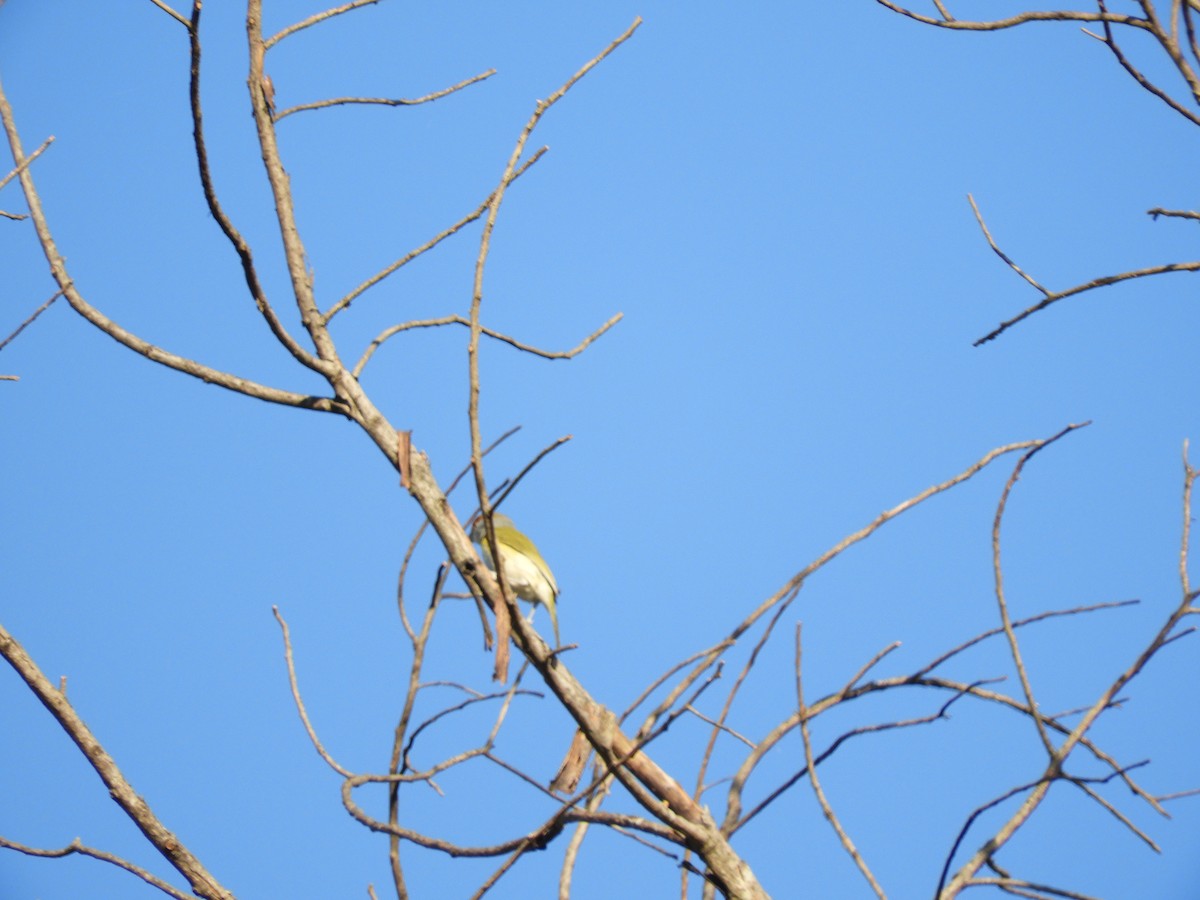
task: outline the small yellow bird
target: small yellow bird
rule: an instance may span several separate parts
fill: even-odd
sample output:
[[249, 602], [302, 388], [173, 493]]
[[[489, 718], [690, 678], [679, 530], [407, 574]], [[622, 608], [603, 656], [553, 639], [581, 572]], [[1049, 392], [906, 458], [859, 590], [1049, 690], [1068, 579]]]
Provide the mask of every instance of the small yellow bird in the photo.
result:
[[[496, 540], [501, 552], [505, 579], [519, 598], [533, 604], [545, 606], [551, 617], [556, 647], [560, 646], [556, 601], [559, 590], [552, 572], [531, 540], [516, 528], [512, 520], [506, 515], [494, 513], [492, 518]], [[481, 547], [484, 559], [488, 566], [494, 569], [495, 563], [488, 540], [485, 521], [479, 516], [472, 528], [470, 538]]]

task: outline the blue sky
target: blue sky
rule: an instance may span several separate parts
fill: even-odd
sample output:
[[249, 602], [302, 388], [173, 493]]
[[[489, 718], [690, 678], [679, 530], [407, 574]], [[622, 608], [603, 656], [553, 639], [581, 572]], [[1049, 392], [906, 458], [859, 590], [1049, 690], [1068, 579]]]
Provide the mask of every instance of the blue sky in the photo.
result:
[[[847, 533], [1002, 444], [1051, 435], [1070, 422], [1094, 423], [1034, 459], [1014, 492], [1005, 531], [1006, 588], [1015, 614], [1139, 597], [1141, 607], [1044, 625], [1026, 635], [1027, 664], [1046, 710], [1087, 704], [1138, 652], [1177, 601], [1182, 441], [1200, 436], [1194, 364], [1198, 315], [1188, 274], [1121, 286], [1063, 302], [981, 349], [971, 342], [1037, 297], [987, 249], [965, 198], [972, 192], [1002, 247], [1041, 282], [1059, 288], [1122, 270], [1195, 257], [1195, 223], [1147, 218], [1148, 207], [1193, 208], [1195, 129], [1132, 83], [1098, 42], [1067, 25], [980, 35], [938, 33], [859, 0], [813, 15], [800, 4], [617, 3], [378, 4], [286, 40], [267, 59], [281, 107], [334, 95], [418, 96], [495, 66], [498, 75], [455, 96], [415, 108], [343, 107], [289, 117], [278, 126], [318, 293], [327, 303], [473, 208], [489, 193], [531, 108], [641, 14], [641, 30], [549, 113], [531, 143], [551, 152], [512, 188], [501, 213], [485, 285], [485, 323], [547, 349], [567, 349], [619, 310], [626, 318], [577, 360], [544, 362], [492, 343], [482, 355], [485, 436], [522, 426], [490, 462], [493, 485], [565, 433], [574, 438], [540, 464], [505, 505], [555, 569], [569, 665], [597, 699], [620, 710], [668, 665], [720, 639], [764, 597]], [[114, 343], [60, 302], [0, 355], [0, 405], [6, 430], [0, 620], [55, 679], [164, 821], [241, 898], [388, 896], [387, 843], [344, 815], [336, 778], [313, 753], [292, 708], [272, 604], [289, 619], [308, 710], [332, 754], [355, 771], [384, 771], [410, 660], [395, 610], [395, 573], [420, 514], [379, 453], [346, 421], [252, 401], [155, 366]], [[0, 11], [0, 73], [28, 149], [57, 136], [34, 170], [52, 227], [83, 295], [129, 330], [185, 356], [293, 391], [322, 387], [275, 344], [245, 294], [237, 259], [205, 209], [191, 153], [185, 31], [150, 3], [8, 3]], [[997, 622], [990, 563], [990, 522], [1012, 459], [894, 523], [808, 581], [731, 722], [759, 737], [794, 705], [790, 630], [804, 621], [806, 696], [832, 692], [880, 648], [902, 640], [879, 674], [900, 675]], [[971, 809], [1042, 770], [1030, 723], [960, 703], [949, 722], [850, 742], [823, 769], [826, 792], [891, 897], [930, 896], [953, 835]], [[1200, 801], [1177, 801], [1167, 822], [1113, 787], [1107, 795], [1164, 847], [1156, 856], [1095, 805], [1061, 789], [1001, 858], [1015, 874], [1110, 898], [1196, 896]], [[168, 874], [61, 732], [14, 676], [0, 677], [0, 835], [42, 847], [77, 837]], [[235, 3], [205, 7], [205, 104], [216, 184], [280, 308], [288, 285], [245, 94], [245, 32]], [[468, 458], [465, 329], [416, 332], [383, 347], [362, 377], [376, 404], [426, 452], [444, 485]], [[1123, 763], [1152, 758], [1139, 780], [1156, 794], [1198, 787], [1195, 637], [1167, 648], [1094, 734]], [[735, 841], [774, 897], [869, 895], [803, 784]], [[367, 293], [340, 317], [335, 334], [347, 357], [394, 322], [467, 310], [477, 227]], [[493, 842], [540, 823], [551, 807], [519, 784], [473, 765], [407, 800], [412, 824], [463, 841]], [[613, 835], [593, 832], [580, 860], [575, 897], [667, 896], [679, 889], [672, 864]], [[0, 894], [19, 900], [149, 895], [129, 877], [92, 860], [35, 860], [0, 854]], [[0, 222], [4, 335], [54, 291], [28, 224]], [[531, 773], [553, 774], [573, 728], [549, 700], [516, 705], [498, 749]], [[428, 675], [488, 690], [490, 666], [469, 607], [450, 602], [440, 615]], [[467, 896], [493, 867], [408, 850], [414, 896]], [[866, 703], [813, 723], [818, 746], [859, 724], [933, 712], [941, 700], [926, 693]], [[492, 897], [551, 896], [562, 851], [556, 844], [500, 883]], [[691, 785], [703, 725], [684, 718], [656, 747], [665, 765]], [[479, 738], [491, 720], [464, 715], [431, 738], [425, 760]], [[952, 671], [963, 680], [1013, 674], [998, 644], [969, 654]], [[803, 758], [796, 740], [756, 780], [747, 799], [761, 798]], [[442, 554], [422, 544], [408, 588], [421, 609]], [[306, 2], [266, 4], [270, 32], [321, 8]], [[733, 744], [720, 747], [713, 781], [740, 758]], [[24, 210], [12, 184], [0, 209]], [[720, 811], [723, 785], [703, 798]]]

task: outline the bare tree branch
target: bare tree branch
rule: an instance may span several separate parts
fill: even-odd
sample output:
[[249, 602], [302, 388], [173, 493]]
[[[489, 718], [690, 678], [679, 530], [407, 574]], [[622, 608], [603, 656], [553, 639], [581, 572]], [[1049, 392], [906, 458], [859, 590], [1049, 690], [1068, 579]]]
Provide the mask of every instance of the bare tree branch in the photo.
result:
[[[339, 300], [327, 311], [323, 314], [323, 320], [327, 323], [339, 312], [350, 305], [357, 297], [414, 259], [435, 247], [448, 237], [456, 233], [468, 224], [480, 218], [489, 207], [495, 195], [494, 191], [480, 206], [451, 226], [372, 276]], [[512, 174], [513, 182], [539, 160], [548, 151], [548, 147], [542, 147], [527, 160]], [[360, 370], [372, 351], [369, 350], [356, 368]]]
[[300, 31], [339, 15], [368, 5], [372, 5], [379, 2], [379, 0], [354, 0], [341, 6], [332, 8], [313, 15], [299, 22], [287, 27], [268, 39], [264, 43], [264, 49], [268, 49], [285, 38]]
[[277, 605], [272, 605], [272, 612], [281, 629], [290, 689], [300, 718], [312, 744], [324, 761], [336, 772], [346, 778], [352, 777], [352, 773], [339, 764], [325, 749], [309, 719], [298, 685], [289, 628]]
[[304, 111], [328, 108], [332, 106], [354, 104], [391, 106], [414, 106], [434, 101], [459, 91], [471, 85], [484, 80], [496, 74], [494, 67], [451, 86], [413, 99], [397, 98], [339, 97], [299, 105], [287, 108], [274, 116], [276, 123], [294, 113]]
[[185, 846], [179, 838], [168, 830], [123, 775], [116, 763], [76, 712], [63, 693], [53, 685], [15, 638], [0, 624], [0, 652], [76, 745], [108, 789], [110, 795], [148, 840], [188, 882], [194, 892], [207, 900], [234, 900], [232, 896]]
[[936, 18], [916, 13], [889, 0], [875, 0], [881, 5], [901, 15], [922, 23], [952, 30], [973, 31], [996, 31], [1034, 22], [1078, 21], [1083, 22], [1110, 22], [1147, 30], [1151, 25], [1145, 20], [1130, 16], [1108, 13], [1097, 13], [1067, 10], [1031, 11], [1001, 19], [973, 21], [954, 19], [940, 2], [936, 5], [943, 18]]
[[994, 884], [1003, 891], [1016, 895], [1033, 897], [1037, 900], [1043, 900], [1047, 897], [1062, 897], [1068, 900], [1098, 900], [1098, 898], [1071, 891], [1060, 889], [1043, 884], [1013, 878], [992, 859], [987, 864], [989, 869], [997, 873], [1000, 877], [995, 879], [989, 878], [977, 878], [972, 881], [973, 885], [985, 886]]
[[[482, 329], [480, 313], [483, 296], [483, 276], [499, 209], [508, 187], [512, 182], [527, 141], [545, 113], [569, 91], [571, 87], [633, 35], [641, 23], [641, 18], [635, 18], [633, 24], [604, 50], [583, 66], [546, 100], [537, 102], [534, 112], [522, 130], [490, 200], [476, 260], [470, 312], [470, 336], [468, 344], [469, 395], [468, 410], [472, 462], [479, 507], [487, 525], [488, 536], [492, 546], [496, 546], [482, 458], [482, 440], [479, 419], [479, 373], [478, 346]], [[496, 617], [497, 641], [494, 677], [503, 681], [507, 668], [508, 636], [516, 603], [504, 578], [500, 554], [496, 556], [497, 580], [500, 589], [493, 606]]]
[[887, 897], [852, 840], [838, 819], [830, 804], [818, 777], [808, 725], [809, 716], [803, 697], [801, 624], [797, 623], [795, 634], [795, 659], [794, 663], [799, 724], [803, 743], [806, 768], [808, 772], [810, 784], [826, 819], [834, 830], [840, 842], [876, 895], [883, 900]]
[[[1192, 15], [1198, 0], [1173, 0], [1169, 23], [1163, 24], [1151, 0], [1138, 0], [1138, 5], [1145, 14], [1144, 18], [1109, 12], [1106, 0], [1096, 0], [1099, 11], [1056, 10], [1032, 11], [997, 20], [958, 20], [941, 0], [934, 0], [939, 17], [920, 14], [891, 0], [876, 0], [880, 5], [899, 14], [925, 24], [948, 29], [975, 31], [991, 31], [1037, 22], [1100, 22], [1103, 34], [1084, 32], [1106, 44], [1119, 64], [1134, 81], [1195, 125], [1200, 125], [1200, 114], [1151, 81], [1130, 59], [1117, 41], [1113, 26], [1123, 26], [1147, 33], [1156, 41], [1188, 88], [1192, 106], [1200, 105], [1200, 75], [1196, 70], [1200, 55]], [[1200, 270], [1200, 261], [1183, 262], [1145, 268], [1097, 278], [1060, 292], [1051, 292], [1023, 271], [994, 241], [973, 199], [969, 197], [978, 222], [991, 248], [1014, 271], [1044, 296], [1040, 302], [1007, 320], [974, 343], [979, 346], [997, 337], [1009, 328], [1031, 315], [1062, 299], [1123, 281], [1167, 273]], [[1187, 51], [1180, 42], [1179, 21], [1181, 11], [1188, 38]], [[1172, 215], [1195, 219], [1198, 215], [1157, 209], [1151, 215]]]
[[[1085, 779], [1074, 777], [1068, 777], [1069, 781], [1075, 784], [1086, 794], [1120, 822], [1151, 849], [1157, 852], [1161, 852], [1159, 845], [1142, 830], [1136, 826], [1131, 819], [1120, 811], [1101, 795], [1088, 785]], [[1119, 773], [1111, 773], [1100, 781], [1106, 782]], [[1126, 767], [1125, 771], [1134, 768], [1134, 766]], [[1144, 762], [1137, 765], [1145, 765]]]
[[1200, 271], [1200, 260], [1183, 263], [1174, 263], [1119, 273], [1114, 275], [1101, 277], [1063, 291], [1049, 294], [1041, 301], [1026, 309], [1019, 314], [1002, 322], [995, 328], [974, 342], [974, 346], [980, 346], [998, 337], [1010, 328], [1037, 312], [1063, 299], [1102, 287], [1134, 279], [1174, 272], [1191, 272]]
[[132, 874], [176, 900], [194, 900], [194, 894], [185, 894], [143, 868], [111, 853], [86, 846], [77, 838], [66, 846], [59, 849], [44, 849], [31, 847], [0, 837], [0, 848], [10, 849], [29, 856], [47, 858], [61, 858], [75, 854], [89, 857], [111, 864]]
[[1200, 221], [1200, 212], [1183, 210], [1170, 210], [1158, 207], [1147, 210], [1147, 214], [1156, 219], [1160, 216], [1182, 218]]
[[57, 298], [63, 295], [61, 288], [46, 301], [17, 327], [10, 335], [0, 342], [0, 351], [10, 343], [27, 327], [52, 305]]
[[[55, 139], [54, 136], [50, 136], [32, 153], [26, 157], [7, 174], [0, 181], [0, 190], [4, 187], [15, 177], [17, 177], [51, 145]], [[10, 217], [22, 220], [29, 217], [22, 215]]]
[[[972, 855], [947, 882], [943, 873], [944, 891], [939, 891], [939, 896], [954, 897], [969, 885], [981, 867], [1012, 838], [1044, 800], [1052, 783], [1057, 780], [1070, 777], [1062, 771], [1069, 756], [1104, 711], [1110, 708], [1117, 694], [1141, 672], [1153, 657], [1169, 642], [1176, 627], [1190, 612], [1193, 595], [1185, 590], [1180, 601], [1168, 615], [1163, 625], [1130, 665], [1111, 682], [1058, 747], [1050, 749], [1045, 770], [1038, 780], [1020, 789], [1029, 793], [1019, 807]], [[1180, 562], [1181, 580], [1188, 584], [1188, 545], [1191, 511], [1191, 491], [1198, 473], [1188, 462], [1185, 444], [1184, 462], [1183, 514], [1185, 522]], [[947, 861], [947, 872], [953, 855]]]
[[[624, 314], [618, 313], [589, 335], [573, 348], [565, 351], [549, 351], [521, 342], [510, 336], [484, 326], [480, 326], [481, 333], [498, 341], [508, 344], [518, 350], [547, 359], [569, 359], [578, 355], [621, 320]], [[396, 335], [409, 330], [444, 326], [454, 324], [470, 327], [470, 321], [458, 315], [449, 315], [440, 318], [407, 322], [390, 327], [379, 334], [370, 344], [352, 370], [355, 377], [359, 377], [374, 352], [386, 341]]]
[[19, 176], [35, 229], [54, 278], [69, 304], [88, 321], [115, 340], [151, 360], [204, 381], [256, 398], [279, 404], [348, 415], [349, 407], [335, 399], [309, 396], [262, 385], [169, 352], [142, 339], [118, 325], [86, 301], [76, 288], [53, 238], [30, 172], [22, 163], [26, 162], [10, 104], [0, 84], [0, 115], [14, 160], [20, 170]]
[[984, 220], [972, 195], [968, 193], [967, 197], [977, 221], [991, 249], [1015, 272], [1044, 295], [1049, 296], [1051, 292], [1017, 266], [1010, 257], [1001, 250], [994, 240]]
[[324, 373], [326, 368], [295, 340], [282, 324], [271, 305], [258, 276], [250, 246], [225, 213], [218, 200], [209, 165], [204, 130], [200, 91], [200, 73], [202, 50], [200, 39], [200, 17], [202, 4], [195, 1], [189, 30], [191, 63], [189, 95], [193, 124], [194, 145], [201, 183], [208, 208], [224, 234], [233, 246], [241, 262], [247, 287], [259, 311], [273, 334], [295, 359], [307, 368]]
[[[1104, 36], [1102, 40], [1108, 47], [1121, 67], [1143, 88], [1158, 98], [1193, 124], [1200, 125], [1200, 116], [1185, 107], [1148, 79], [1127, 57], [1115, 39], [1110, 22], [1104, 19], [1103, 24]], [[1175, 64], [1177, 69], [1191, 86], [1194, 100], [1200, 100], [1200, 84], [1191, 68], [1178, 52], [1178, 43], [1163, 33], [1154, 11], [1152, 3], [1145, 2], [1141, 4], [1147, 12], [1150, 25], [1150, 30]], [[1107, 12], [1105, 0], [1096, 0], [1102, 12]]]
[[169, 6], [162, 0], [151, 0], [149, 1], [173, 18], [185, 27], [190, 29], [191, 26], [189, 20]]
[[[993, 522], [992, 535], [993, 573], [996, 598], [1003, 627], [1028, 708], [1035, 711], [1038, 707], [1009, 612], [1004, 590], [1003, 573], [1001, 562], [1001, 526], [1009, 497], [1026, 464], [1042, 449], [1070, 432], [1069, 427], [1021, 456], [1003, 489]], [[1034, 716], [1033, 720], [1046, 752], [1053, 755], [1054, 749], [1041, 716]]]

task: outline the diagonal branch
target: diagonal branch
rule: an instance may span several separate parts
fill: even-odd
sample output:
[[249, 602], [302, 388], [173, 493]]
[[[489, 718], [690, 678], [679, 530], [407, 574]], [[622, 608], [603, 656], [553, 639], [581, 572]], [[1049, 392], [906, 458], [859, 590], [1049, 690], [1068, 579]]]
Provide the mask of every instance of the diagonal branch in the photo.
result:
[[181, 24], [186, 28], [191, 28], [189, 20], [161, 0], [150, 0], [150, 2]]
[[167, 829], [123, 775], [115, 762], [80, 717], [61, 690], [54, 686], [20, 644], [7, 630], [0, 626], [0, 652], [38, 699], [58, 722], [105, 784], [111, 796], [149, 841], [178, 872], [185, 877], [195, 893], [207, 900], [233, 900], [233, 895], [220, 884], [174, 834]]
[[[432, 249], [448, 237], [456, 233], [466, 225], [480, 218], [489, 207], [494, 197], [494, 192], [473, 211], [448, 228], [371, 277], [336, 302], [321, 318], [326, 324], [339, 312], [350, 305], [361, 294], [419, 256]], [[543, 156], [548, 151], [548, 147], [542, 147], [527, 160], [513, 175], [513, 180], [517, 179]]]
[[194, 900], [195, 895], [183, 893], [145, 869], [114, 854], [84, 845], [78, 837], [66, 846], [58, 849], [45, 849], [31, 847], [0, 837], [0, 848], [10, 849], [29, 856], [45, 858], [61, 858], [75, 854], [88, 857], [109, 863], [132, 874], [177, 900]]
[[[49, 136], [35, 151], [25, 158], [0, 180], [0, 189], [6, 186], [13, 178], [18, 176], [50, 146], [55, 139], [54, 136]], [[20, 218], [26, 218], [22, 216]]]
[[997, 327], [974, 342], [972, 346], [980, 346], [998, 337], [1010, 328], [1032, 315], [1061, 300], [1099, 288], [1134, 279], [1176, 272], [1193, 272], [1200, 271], [1200, 260], [1183, 263], [1173, 263], [1120, 273], [1114, 275], [1101, 277], [1059, 292], [1049, 294], [1042, 300], [1013, 317], [1000, 323]]
[[[1134, 80], [1137, 84], [1194, 124], [1200, 126], [1200, 116], [1184, 106], [1152, 82], [1126, 56], [1114, 37], [1109, 20], [1103, 20], [1104, 36], [1100, 39], [1110, 49], [1118, 63]], [[1200, 84], [1190, 66], [1180, 53], [1177, 41], [1163, 33], [1152, 5], [1144, 4], [1151, 25], [1150, 30], [1191, 88], [1194, 99], [1200, 100]], [[1100, 10], [1106, 11], [1106, 0], [1097, 0]]]
[[978, 223], [991, 249], [1015, 272], [1032, 286], [1043, 294], [1048, 296], [1052, 293], [1026, 273], [997, 245], [990, 232], [974, 199], [972, 194], [968, 193], [967, 198]]
[[272, 605], [272, 612], [281, 629], [282, 638], [284, 643], [285, 659], [290, 689], [304, 728], [315, 748], [327, 765], [339, 774], [347, 778], [351, 777], [352, 773], [339, 764], [325, 749], [310, 720], [299, 688], [290, 636], [290, 630], [277, 605]]
[[0, 342], [0, 350], [2, 350], [18, 336], [57, 300], [64, 292], [60, 289], [39, 307], [29, 316], [7, 337]]
[[354, 0], [343, 5], [332, 8], [313, 15], [299, 22], [285, 28], [268, 39], [264, 43], [264, 48], [269, 49], [278, 42], [291, 35], [320, 23], [341, 14], [354, 10], [367, 5], [371, 5], [379, 2], [379, 0]]

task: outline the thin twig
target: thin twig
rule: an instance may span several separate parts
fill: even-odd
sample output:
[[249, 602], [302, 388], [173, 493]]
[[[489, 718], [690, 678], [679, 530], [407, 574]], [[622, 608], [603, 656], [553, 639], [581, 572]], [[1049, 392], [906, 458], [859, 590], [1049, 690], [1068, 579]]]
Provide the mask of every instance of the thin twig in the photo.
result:
[[[55, 136], [50, 136], [34, 151], [19, 163], [6, 175], [0, 181], [0, 189], [6, 186], [13, 178], [18, 176], [52, 144], [55, 139]], [[15, 217], [23, 220], [26, 216]]]
[[1150, 23], [1140, 18], [1110, 13], [1094, 13], [1078, 11], [1030, 11], [1002, 19], [973, 21], [948, 18], [938, 19], [916, 13], [889, 0], [876, 0], [879, 4], [905, 17], [926, 24], [951, 30], [974, 31], [997, 31], [1033, 22], [1077, 21], [1086, 22], [1106, 21], [1146, 30], [1150, 29]]
[[[747, 630], [767, 611], [787, 598], [809, 577], [854, 545], [867, 539], [887, 523], [929, 499], [951, 489], [973, 477], [1001, 456], [1039, 446], [1045, 443], [1046, 438], [1009, 444], [993, 449], [960, 473], [941, 483], [929, 487], [878, 516], [864, 527], [847, 536], [822, 554], [794, 576], [739, 624], [729, 638], [736, 639]], [[1070, 425], [1068, 430], [1084, 426]]]
[[61, 288], [45, 302], [25, 320], [6, 338], [0, 342], [0, 350], [2, 350], [11, 342], [27, 327], [34, 321], [58, 299], [64, 293]]
[[189, 87], [189, 99], [193, 122], [193, 141], [202, 189], [209, 211], [235, 251], [242, 266], [244, 280], [257, 308], [274, 336], [299, 363], [312, 370], [324, 373], [328, 370], [288, 332], [272, 306], [259, 278], [250, 245], [233, 223], [219, 202], [209, 163], [202, 105], [200, 80], [202, 55], [202, 45], [200, 39], [200, 19], [202, 4], [195, 1], [189, 31], [190, 37], [191, 71]]
[[[1104, 42], [1109, 48], [1121, 67], [1143, 88], [1195, 125], [1200, 125], [1200, 116], [1185, 107], [1148, 79], [1140, 70], [1135, 67], [1120, 48], [1113, 35], [1109, 20], [1103, 20]], [[1177, 48], [1163, 32], [1155, 16], [1152, 4], [1143, 3], [1143, 8], [1148, 11], [1149, 30], [1159, 41], [1176, 66], [1177, 70], [1192, 87], [1194, 96], [1196, 92], [1195, 76], [1179, 54]], [[1106, 0], [1097, 0], [1097, 4], [1103, 13], [1107, 13]]]
[[708, 716], [689, 704], [683, 708], [702, 721], [716, 729], [733, 737], [750, 748], [754, 748], [755, 743], [745, 736], [720, 722]]
[[[480, 218], [489, 207], [496, 192], [492, 192], [475, 210], [459, 219], [458, 221], [366, 280], [336, 302], [322, 316], [322, 321], [327, 323], [339, 312], [347, 307], [361, 294], [413, 260], [432, 249], [467, 225]], [[512, 176], [513, 182], [518, 178], [548, 152], [548, 147], [542, 147], [527, 160]], [[365, 359], [360, 361], [356, 371], [360, 371]]]
[[992, 250], [1015, 272], [1036, 289], [1044, 295], [1048, 296], [1052, 293], [1026, 273], [997, 245], [990, 232], [974, 199], [972, 194], [968, 193], [967, 197], [978, 224]]
[[799, 725], [804, 747], [805, 761], [811, 786], [825, 817], [835, 831], [843, 847], [850, 856], [876, 895], [883, 900], [887, 897], [850, 837], [838, 819], [821, 785], [814, 760], [812, 742], [808, 727], [808, 716], [803, 697], [801, 624], [797, 623], [795, 641], [795, 677]]
[[185, 27], [190, 29], [191, 26], [187, 18], [160, 0], [150, 0], [153, 4], [173, 18]]
[[842, 689], [842, 693], [847, 693], [873, 668], [886, 657], [901, 646], [901, 641], [895, 641], [877, 653], [855, 673]]
[[265, 48], [268, 49], [278, 42], [291, 35], [333, 17], [361, 7], [379, 2], [379, 0], [352, 0], [354, 1], [313, 15], [299, 22], [285, 28], [268, 39], [264, 43]]
[[1002, 891], [1018, 896], [1030, 897], [1034, 900], [1046, 900], [1046, 896], [1066, 898], [1064, 900], [1099, 900], [1099, 898], [1047, 885], [1014, 878], [998, 866], [994, 860], [989, 860], [987, 866], [998, 874], [999, 878], [976, 877], [970, 884], [981, 886], [998, 886]]
[[[1070, 426], [1040, 445], [1031, 449], [1019, 459], [1003, 489], [993, 521], [992, 534], [992, 545], [994, 588], [999, 611], [1012, 658], [1029, 708], [1034, 711], [1038, 708], [1033, 692], [1032, 685], [1021, 654], [1019, 644], [1008, 609], [1004, 588], [1003, 570], [1001, 563], [1001, 528], [1009, 497], [1025, 466], [1038, 452], [1073, 431], [1074, 427]], [[1053, 755], [1054, 748], [1041, 716], [1035, 716], [1034, 721], [1040, 738], [1048, 754]]]
[[[731, 835], [742, 829], [784, 794], [810, 771], [807, 764], [786, 780], [742, 817], [739, 797], [747, 779], [763, 756], [787, 734], [800, 725], [802, 715], [798, 710], [755, 747], [754, 753], [745, 760], [733, 778], [730, 793], [731, 800], [724, 827], [725, 832]], [[953, 690], [954, 694], [940, 706], [936, 712], [923, 716], [856, 727], [840, 735], [814, 759], [814, 766], [820, 766], [846, 742], [857, 737], [928, 724], [947, 718], [949, 709], [965, 696], [985, 696], [981, 688], [989, 680], [982, 680], [967, 684], [941, 684], [935, 686]], [[845, 699], [854, 699], [865, 694], [855, 691], [855, 697], [843, 698], [837, 695], [823, 699], [807, 708], [807, 718], [812, 719]], [[902, 681], [889, 685], [893, 687], [905, 686], [906, 682]]]
[[[1066, 779], [1077, 786], [1121, 823], [1155, 852], [1161, 852], [1159, 845], [1130, 819], [1120, 811], [1081, 778], [1072, 777]], [[1114, 777], [1119, 773], [1111, 773], [1102, 781], [1107, 781], [1110, 777]]]
[[352, 777], [352, 773], [340, 765], [324, 748], [309, 718], [299, 690], [295, 668], [289, 627], [279, 610], [278, 606], [272, 605], [272, 612], [280, 626], [284, 643], [286, 665], [291, 692], [303, 725], [314, 747], [327, 764], [345, 778]]
[[[1140, 600], [1133, 599], [1120, 601], [1112, 601], [1059, 610], [1048, 611], [1012, 622], [1012, 628], [1018, 628], [1047, 619], [1109, 609], [1121, 608], [1140, 604]], [[915, 674], [919, 676], [927, 674], [940, 666], [953, 657], [960, 654], [971, 647], [989, 638], [1004, 633], [1003, 625], [982, 633], [940, 655]]]
[[60, 858], [75, 854], [89, 857], [109, 863], [130, 873], [177, 900], [194, 900], [194, 894], [185, 894], [143, 868], [111, 853], [86, 846], [77, 838], [65, 847], [53, 850], [31, 847], [0, 837], [0, 848], [10, 849], [29, 856], [48, 858]]
[[1185, 596], [1192, 597], [1193, 593], [1190, 580], [1188, 564], [1192, 518], [1191, 514], [1193, 486], [1197, 478], [1197, 470], [1191, 466], [1188, 457], [1189, 443], [1186, 438], [1183, 443], [1182, 454], [1182, 460], [1184, 471], [1184, 482], [1182, 507], [1183, 513], [1179, 559], [1179, 574], [1182, 591]]
[[715, 656], [727, 643], [723, 641], [717, 645], [697, 652], [674, 665], [648, 685], [619, 717], [618, 721], [623, 722], [657, 689], [679, 671], [696, 660], [703, 658], [712, 658], [705, 668], [716, 661]]
[[1176, 272], [1191, 272], [1200, 271], [1200, 260], [1182, 263], [1173, 263], [1124, 272], [1113, 275], [1100, 277], [1057, 293], [1051, 293], [1042, 300], [1013, 317], [1002, 322], [994, 329], [975, 341], [973, 346], [980, 346], [994, 339], [1012, 327], [1030, 316], [1059, 301], [1088, 291], [1134, 279]]
[[557, 439], [545, 447], [528, 463], [519, 472], [494, 500], [493, 508], [499, 507], [518, 485], [523, 478], [550, 453], [554, 451], [572, 439], [572, 435], [566, 435]]
[[274, 117], [277, 122], [294, 113], [304, 111], [328, 108], [333, 106], [359, 104], [398, 107], [416, 106], [440, 99], [490, 77], [497, 72], [494, 68], [466, 79], [452, 86], [415, 98], [389, 98], [343, 97], [333, 98], [294, 106], [277, 113]]
[[[699, 801], [709, 766], [716, 749], [716, 742], [720, 733], [719, 726], [724, 725], [731, 713], [733, 705], [756, 663], [759, 655], [773, 634], [776, 626], [788, 608], [787, 603], [781, 603], [776, 609], [748, 656], [746, 661], [728, 693], [706, 742], [697, 771], [695, 792], [693, 796]], [[730, 821], [730, 813], [738, 804], [738, 792], [731, 786], [726, 821], [727, 825]], [[754, 747], [750, 756], [761, 755], [762, 751], [759, 747]]]
[[[479, 508], [487, 524], [487, 534], [492, 546], [496, 546], [482, 457], [482, 441], [479, 417], [479, 397], [480, 389], [478, 347], [482, 328], [480, 318], [483, 295], [484, 273], [499, 210], [507, 190], [513, 179], [527, 142], [542, 117], [559, 100], [584, 76], [631, 37], [641, 23], [641, 18], [635, 18], [633, 24], [607, 47], [583, 66], [546, 100], [537, 102], [534, 112], [520, 133], [488, 205], [488, 214], [485, 218], [475, 265], [470, 310], [470, 337], [468, 341], [468, 420], [471, 444], [471, 456]], [[496, 614], [497, 644], [493, 677], [501, 681], [506, 677], [508, 662], [508, 638], [515, 601], [510, 597], [503, 576], [501, 555], [496, 556], [498, 590], [492, 604]]]
[[[546, 350], [522, 342], [510, 336], [484, 326], [480, 328], [481, 333], [524, 352], [546, 359], [571, 359], [582, 352], [623, 318], [623, 313], [617, 313], [573, 348], [565, 351], [554, 351]], [[387, 328], [372, 341], [352, 370], [354, 377], [358, 378], [373, 354], [382, 344], [392, 337], [408, 330], [438, 327], [455, 324], [470, 327], [470, 320], [458, 315], [447, 315], [440, 318], [407, 322]]]
[[[1050, 753], [1045, 771], [1021, 805], [975, 852], [957, 871], [946, 888], [948, 897], [955, 896], [968, 885], [980, 867], [1012, 838], [1044, 800], [1053, 781], [1063, 778], [1063, 766], [1075, 747], [1084, 741], [1086, 735], [1101, 714], [1108, 709], [1120, 691], [1142, 672], [1151, 659], [1169, 642], [1176, 627], [1190, 612], [1194, 595], [1185, 591], [1176, 607], [1171, 611], [1163, 625], [1131, 664], [1111, 682], [1058, 747]], [[1183, 496], [1183, 512], [1185, 520], [1185, 536], [1190, 525], [1192, 486], [1197, 475], [1187, 462], [1185, 457], [1185, 472]], [[1181, 566], [1186, 581], [1186, 547], [1182, 554]]]
[[1167, 802], [1180, 799], [1200, 796], [1200, 788], [1189, 789], [1189, 790], [1174, 792], [1167, 794], [1159, 795], [1156, 799], [1161, 802]]
[[943, 896], [943, 892], [954, 857], [970, 830], [975, 821], [984, 813], [1013, 797], [1036, 788], [1044, 783], [1045, 779], [1039, 780], [1014, 787], [990, 801], [977, 807], [969, 815], [961, 828], [946, 857], [934, 896], [939, 898]]

